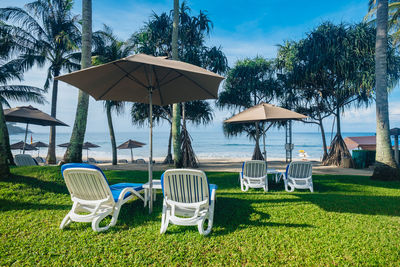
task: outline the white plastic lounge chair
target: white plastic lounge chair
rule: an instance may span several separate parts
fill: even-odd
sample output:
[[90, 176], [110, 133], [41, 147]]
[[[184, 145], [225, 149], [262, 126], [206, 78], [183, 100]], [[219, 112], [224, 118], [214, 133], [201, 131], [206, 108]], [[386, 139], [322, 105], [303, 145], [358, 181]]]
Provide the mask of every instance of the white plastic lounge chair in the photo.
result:
[[45, 164], [47, 162], [41, 157], [36, 157], [35, 159], [37, 163], [41, 164]]
[[14, 156], [15, 164], [18, 166], [35, 166], [39, 164], [33, 159], [31, 155], [27, 154], [18, 154]]
[[312, 170], [312, 165], [310, 162], [306, 162], [292, 162], [288, 165], [286, 173], [284, 177], [285, 190], [288, 192], [292, 192], [296, 189], [309, 189], [313, 193]]
[[[71, 163], [62, 166], [61, 171], [72, 199], [73, 203], [72, 210], [65, 216], [59, 228], [62, 229], [73, 221], [78, 222], [91, 222], [93, 230], [98, 232], [103, 231], [116, 224], [121, 207], [126, 202], [136, 196], [144, 201], [144, 198], [138, 192], [143, 190], [142, 184], [134, 183], [120, 183], [109, 186], [107, 179], [101, 169], [96, 166], [85, 164]], [[110, 214], [112, 214], [111, 222], [106, 227], [99, 227], [99, 223]]]
[[93, 158], [88, 158], [88, 163], [90, 164], [94, 164], [99, 163]]
[[240, 175], [241, 190], [245, 192], [250, 188], [262, 188], [266, 191], [268, 191], [267, 165], [266, 161], [256, 160], [249, 161], [243, 162], [242, 171]]
[[[161, 178], [161, 183], [164, 197], [161, 227], [160, 232], [162, 234], [166, 232], [169, 223], [186, 226], [193, 225], [198, 225], [198, 231], [203, 235], [208, 235], [211, 231], [213, 224], [214, 211], [217, 185], [209, 184], [205, 173], [199, 170], [185, 169], [171, 169], [166, 171], [165, 171]], [[208, 221], [208, 225], [206, 229], [204, 229], [204, 224], [207, 219]]]
[[118, 163], [125, 164], [129, 163], [127, 162], [129, 161], [125, 159], [122, 159], [118, 160]]

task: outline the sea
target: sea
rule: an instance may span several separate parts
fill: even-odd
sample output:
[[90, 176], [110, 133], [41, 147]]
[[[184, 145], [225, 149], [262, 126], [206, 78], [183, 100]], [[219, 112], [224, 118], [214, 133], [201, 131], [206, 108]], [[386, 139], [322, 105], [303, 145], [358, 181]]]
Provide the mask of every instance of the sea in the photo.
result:
[[[254, 148], [254, 142], [245, 136], [227, 138], [221, 129], [216, 128], [207, 130], [195, 129], [191, 130], [192, 145], [196, 155], [200, 159], [205, 159], [218, 158], [222, 159], [235, 158], [251, 158]], [[293, 142], [294, 146], [293, 155], [294, 158], [299, 157], [299, 150], [303, 150], [307, 153], [309, 158], [319, 160], [322, 156], [322, 141], [320, 132], [293, 132]], [[88, 151], [89, 157], [104, 160], [111, 160], [111, 146], [109, 133], [105, 132], [92, 132], [88, 131], [85, 136], [85, 140], [100, 146], [99, 148], [94, 148], [83, 152], [84, 160]], [[116, 132], [116, 140], [117, 146], [129, 139], [131, 139], [145, 143], [146, 145], [140, 148], [133, 149], [133, 154], [135, 159], [142, 158], [147, 159], [149, 154], [149, 148], [148, 144], [149, 136], [149, 132], [145, 130], [130, 132]], [[285, 159], [285, 131], [272, 131], [267, 133], [266, 138], [267, 159]], [[164, 158], [167, 154], [169, 131], [162, 129], [153, 133], [153, 154], [155, 158]], [[48, 133], [32, 133], [32, 139], [30, 132], [27, 139], [27, 143], [39, 141], [48, 143], [49, 136]], [[69, 142], [70, 138], [70, 133], [57, 133], [56, 145]], [[375, 135], [375, 133], [359, 132], [344, 132], [342, 137], [355, 136], [362, 136]], [[118, 150], [118, 159], [125, 159], [130, 160], [130, 150]], [[39, 155], [43, 157], [47, 156], [47, 148], [40, 148], [40, 151], [30, 151], [26, 152], [35, 156]], [[11, 144], [23, 140], [25, 134], [16, 134], [10, 136], [10, 140]], [[57, 146], [56, 151], [57, 156], [62, 157], [66, 149]], [[335, 135], [327, 132], [326, 137], [328, 145]], [[263, 146], [262, 139], [260, 141], [260, 148], [263, 152]], [[18, 149], [13, 154], [21, 153]]]

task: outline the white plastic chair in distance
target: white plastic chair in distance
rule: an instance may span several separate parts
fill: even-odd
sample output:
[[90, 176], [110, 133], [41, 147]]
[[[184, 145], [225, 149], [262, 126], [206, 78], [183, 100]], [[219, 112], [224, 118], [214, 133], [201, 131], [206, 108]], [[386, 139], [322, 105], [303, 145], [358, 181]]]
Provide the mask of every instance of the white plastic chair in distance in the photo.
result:
[[18, 154], [14, 156], [14, 160], [16, 165], [19, 166], [37, 166], [38, 164], [36, 160], [32, 158], [32, 156], [28, 154]]
[[292, 192], [296, 189], [308, 189], [312, 192], [314, 192], [313, 188], [312, 173], [312, 165], [310, 162], [306, 162], [291, 162], [288, 166], [286, 174], [284, 178], [285, 190], [288, 192]]
[[[160, 232], [161, 234], [165, 233], [168, 227], [169, 223], [186, 226], [197, 225], [199, 233], [203, 235], [208, 235], [211, 231], [213, 225], [213, 221], [217, 186], [213, 184], [209, 184], [205, 173], [199, 170], [185, 169], [171, 169], [164, 172], [161, 179], [161, 183], [164, 197], [163, 206], [161, 227]], [[205, 220], [208, 220], [208, 224], [206, 229], [204, 229]]]
[[[117, 221], [119, 214], [122, 205], [136, 196], [144, 201], [143, 197], [139, 192], [143, 190], [143, 184], [131, 183], [121, 183], [109, 186], [107, 179], [101, 169], [94, 165], [73, 163], [63, 165], [61, 170], [73, 203], [72, 210], [65, 216], [59, 228], [62, 229], [73, 221], [76, 222], [91, 222], [93, 230], [97, 232], [104, 231], [115, 225]], [[104, 227], [99, 227], [99, 223], [109, 215], [112, 215], [111, 222]]]
[[266, 191], [268, 191], [267, 165], [266, 161], [256, 160], [249, 161], [243, 162], [242, 171], [240, 175], [241, 190], [245, 192], [250, 188], [262, 188]]

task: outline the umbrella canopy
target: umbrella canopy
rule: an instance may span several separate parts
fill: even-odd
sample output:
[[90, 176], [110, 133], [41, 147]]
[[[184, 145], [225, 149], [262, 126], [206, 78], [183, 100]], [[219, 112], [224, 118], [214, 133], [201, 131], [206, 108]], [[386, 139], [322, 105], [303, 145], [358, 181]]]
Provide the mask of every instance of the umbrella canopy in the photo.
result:
[[36, 148], [44, 147], [48, 147], [48, 144], [44, 143], [40, 141], [32, 143], [32, 146]]
[[400, 128], [393, 128], [391, 129], [390, 130], [390, 135], [392, 135], [396, 136], [397, 134], [397, 136], [400, 135]]
[[[254, 122], [254, 123], [262, 121], [268, 121], [272, 122], [277, 121], [282, 121], [293, 120], [306, 119], [307, 116], [298, 113], [284, 108], [278, 107], [274, 105], [265, 103], [261, 103], [257, 105], [243, 111], [224, 121], [226, 123], [243, 123], [248, 122], [246, 123]], [[263, 134], [264, 150], [264, 157], [266, 157], [265, 138], [265, 133]], [[258, 126], [256, 129], [256, 135], [258, 139]]]
[[[88, 142], [84, 142], [86, 143], [83, 143], [82, 149], [97, 148], [101, 146]], [[64, 143], [57, 146], [61, 147], [68, 148], [70, 144], [68, 141], [67, 143]]]
[[[17, 149], [21, 150], [24, 149], [24, 143], [25, 142], [21, 141], [10, 145], [10, 148], [13, 150], [17, 150]], [[29, 144], [25, 143], [25, 150], [36, 150], [38, 149], [33, 146]]]
[[[224, 77], [194, 65], [161, 57], [156, 57], [143, 54], [138, 54], [127, 57], [105, 64], [88, 68], [54, 78], [75, 86], [91, 95], [97, 100], [129, 101], [149, 104], [149, 125], [150, 129], [149, 140], [149, 190], [152, 191], [152, 128], [153, 124], [152, 117], [152, 106], [153, 104], [162, 106], [175, 103], [197, 100], [210, 99], [217, 99], [219, 85]], [[152, 212], [152, 194], [150, 194], [149, 212]]]
[[[31, 106], [20, 106], [22, 107], [17, 107], [4, 110], [5, 120], [9, 122], [13, 122], [26, 123], [26, 127], [24, 143], [26, 143], [27, 136], [28, 130], [28, 125], [31, 124], [45, 126], [68, 126], [68, 125], [45, 113]], [[23, 147], [22, 149], [24, 154], [26, 149]]]
[[149, 88], [152, 88], [152, 103], [160, 106], [176, 103], [196, 100], [218, 98], [218, 86], [224, 77], [197, 66], [179, 61], [166, 59], [165, 57], [158, 57], [142, 54], [138, 54], [127, 57], [105, 64], [88, 68], [57, 77], [56, 79], [66, 82], [88, 93], [97, 100], [104, 100], [127, 101], [145, 103], [149, 103]]
[[278, 107], [274, 105], [265, 103], [260, 104], [255, 106], [247, 109], [241, 112], [227, 120], [223, 122], [230, 123], [250, 122], [265, 121], [277, 121], [297, 119], [306, 119], [307, 116], [298, 113], [284, 108]]
[[131, 163], [133, 163], [133, 154], [132, 150], [133, 148], [137, 148], [141, 147], [146, 144], [140, 142], [129, 139], [129, 140], [125, 142], [117, 147], [119, 149], [130, 149], [131, 153]]
[[31, 106], [20, 106], [22, 107], [17, 107], [4, 110], [5, 120], [9, 122], [13, 122], [26, 123], [45, 126], [68, 126], [68, 125], [57, 119]]
[[121, 149], [126, 149], [137, 148], [141, 147], [145, 145], [145, 143], [143, 143], [129, 139], [129, 140], [123, 143], [116, 148]]

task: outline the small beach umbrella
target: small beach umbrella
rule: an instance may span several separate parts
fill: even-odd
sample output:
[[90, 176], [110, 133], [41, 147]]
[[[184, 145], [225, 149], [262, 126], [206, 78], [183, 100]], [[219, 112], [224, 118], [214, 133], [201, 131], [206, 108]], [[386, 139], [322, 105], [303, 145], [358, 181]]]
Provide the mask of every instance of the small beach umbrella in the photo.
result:
[[[5, 120], [9, 122], [13, 122], [26, 123], [26, 127], [24, 143], [26, 143], [27, 136], [28, 130], [28, 125], [31, 124], [45, 126], [68, 126], [68, 125], [45, 113], [31, 106], [20, 106], [22, 107], [17, 107], [4, 110]], [[22, 148], [24, 154], [26, 148]]]
[[129, 140], [125, 142], [117, 147], [119, 149], [130, 149], [131, 155], [131, 163], [133, 163], [133, 153], [132, 149], [134, 148], [138, 148], [144, 146], [145, 144], [140, 142], [129, 139]]
[[[224, 79], [224, 77], [197, 66], [179, 61], [171, 60], [164, 57], [158, 57], [142, 54], [138, 54], [130, 56], [108, 63], [88, 68], [54, 78], [75, 86], [91, 95], [97, 100], [129, 101], [149, 104], [149, 125], [150, 129], [149, 138], [149, 190], [152, 191], [152, 165], [153, 150], [152, 140], [153, 114], [152, 104], [162, 106], [175, 103], [198, 100], [218, 98], [218, 90], [220, 82]], [[152, 212], [152, 194], [150, 194], [149, 212]]]
[[[88, 142], [85, 142], [84, 144], [83, 142], [82, 149], [86, 149], [87, 151], [87, 161], [88, 159], [88, 152], [90, 148], [97, 148], [101, 146]], [[68, 141], [67, 143], [65, 143], [58, 145], [59, 147], [68, 148], [70, 144]]]
[[43, 147], [48, 147], [48, 144], [44, 143], [40, 141], [36, 142], [35, 142], [31, 144], [33, 147], [38, 148], [38, 158], [39, 156], [40, 148]]
[[400, 128], [393, 128], [391, 129], [390, 130], [390, 135], [393, 135], [394, 137], [395, 145], [394, 143], [395, 149], [395, 160], [398, 165], [399, 163], [399, 142]]
[[[307, 119], [307, 116], [298, 113], [287, 109], [270, 104], [265, 103], [261, 103], [257, 105], [247, 109], [243, 111], [224, 121], [226, 123], [246, 123], [252, 122], [257, 123], [261, 121], [266, 121], [273, 122], [280, 121]], [[266, 155], [265, 142], [264, 143], [264, 155]]]
[[21, 150], [25, 149], [25, 151], [33, 151], [38, 149], [33, 146], [29, 144], [25, 143], [22, 141], [19, 142], [15, 143], [10, 145], [10, 149], [13, 150]]

